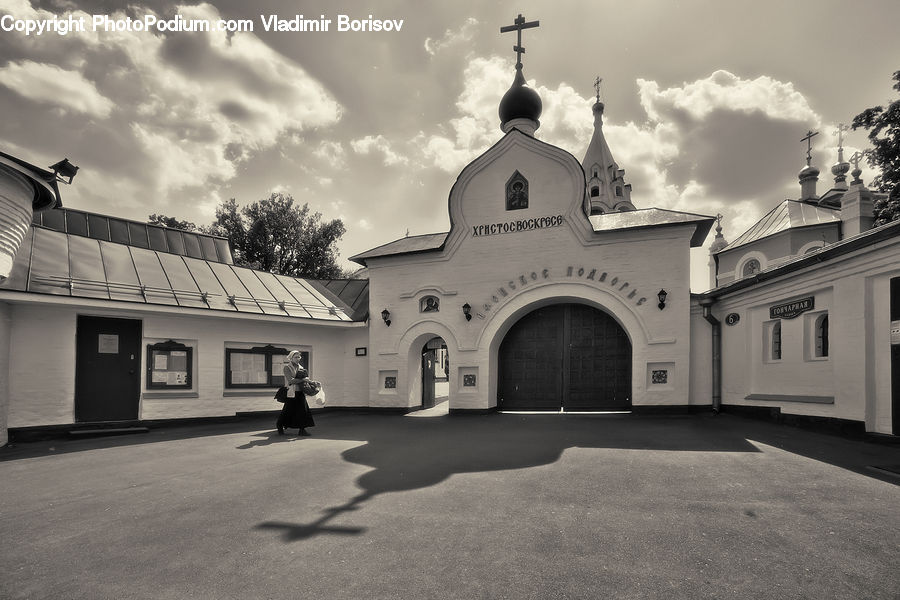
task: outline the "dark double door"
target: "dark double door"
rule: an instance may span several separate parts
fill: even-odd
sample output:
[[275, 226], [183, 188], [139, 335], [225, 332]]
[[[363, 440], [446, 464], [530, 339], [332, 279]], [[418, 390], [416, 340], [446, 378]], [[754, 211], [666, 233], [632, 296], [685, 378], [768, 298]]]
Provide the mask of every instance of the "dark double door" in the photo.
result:
[[551, 410], [582, 411], [631, 409], [631, 343], [625, 331], [608, 313], [582, 304], [557, 304], [538, 309], [521, 318], [505, 336], [499, 351], [498, 405], [501, 410]]
[[86, 316], [79, 316], [77, 320], [76, 345], [75, 415], [77, 422], [121, 421], [138, 419], [140, 390], [141, 340], [141, 321], [137, 320]]

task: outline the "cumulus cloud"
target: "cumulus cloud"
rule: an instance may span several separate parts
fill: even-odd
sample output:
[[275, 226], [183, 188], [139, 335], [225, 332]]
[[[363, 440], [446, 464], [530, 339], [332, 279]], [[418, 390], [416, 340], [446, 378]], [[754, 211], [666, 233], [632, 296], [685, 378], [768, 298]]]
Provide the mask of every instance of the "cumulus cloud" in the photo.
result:
[[[71, 157], [87, 171], [117, 163], [117, 189], [134, 194], [130, 201], [152, 198], [157, 204], [188, 188], [204, 187], [207, 192], [235, 177], [240, 163], [301, 132], [331, 126], [341, 118], [342, 109], [326, 89], [297, 64], [272, 49], [251, 33], [228, 34], [219, 32], [164, 35], [158, 32], [86, 32], [59, 36], [43, 36], [37, 45], [33, 36], [4, 35], [7, 56], [26, 55], [34, 60], [0, 63], [0, 82], [33, 102], [55, 102], [65, 111], [79, 112], [104, 120], [100, 127], [70, 143], [81, 148], [81, 156]], [[65, 18], [68, 13], [55, 14], [32, 6], [28, 0], [11, 0], [6, 10], [16, 18]], [[173, 7], [186, 19], [220, 19], [217, 9], [208, 4]], [[65, 144], [65, 131], [53, 119], [37, 119], [56, 132], [56, 143]], [[28, 117], [37, 109], [22, 103], [0, 107]], [[153, 11], [135, 7], [128, 12], [133, 18]], [[125, 18], [125, 12], [114, 12], [112, 18]], [[72, 16], [89, 16], [76, 10]]]
[[725, 70], [717, 70], [707, 78], [661, 91], [656, 81], [637, 80], [641, 102], [650, 119], [659, 121], [671, 118], [673, 111], [684, 111], [695, 119], [702, 119], [715, 110], [724, 109], [749, 113], [760, 112], [772, 118], [793, 121], [818, 120], [818, 117], [810, 107], [804, 96], [795, 90], [791, 82], [780, 82], [767, 76], [761, 76], [753, 80], [745, 80]]
[[425, 39], [424, 46], [427, 53], [433, 56], [448, 47], [460, 43], [470, 41], [473, 37], [477, 28], [478, 22], [475, 18], [469, 17], [460, 28], [455, 30], [447, 29], [442, 38], [435, 40], [429, 37]]
[[55, 65], [26, 61], [14, 62], [0, 68], [0, 83], [29, 100], [54, 105], [66, 112], [75, 112], [101, 118], [108, 116], [113, 107], [113, 102], [98, 92], [95, 86], [80, 73], [75, 71], [65, 70]]
[[346, 152], [342, 144], [336, 141], [323, 141], [312, 153], [317, 157], [337, 168], [343, 167], [345, 163]]
[[391, 144], [383, 135], [373, 136], [370, 135], [350, 142], [351, 147], [356, 153], [365, 155], [373, 153], [377, 153], [381, 154], [384, 165], [388, 166], [403, 165], [408, 164], [409, 160], [408, 158], [394, 151]]

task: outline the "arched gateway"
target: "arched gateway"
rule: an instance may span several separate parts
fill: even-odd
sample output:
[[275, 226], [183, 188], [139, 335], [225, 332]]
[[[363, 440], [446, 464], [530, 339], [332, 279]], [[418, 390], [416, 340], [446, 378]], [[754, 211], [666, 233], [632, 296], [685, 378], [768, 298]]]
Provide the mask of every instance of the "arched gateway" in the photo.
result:
[[557, 410], [561, 408], [567, 411], [620, 410], [631, 408], [631, 378], [632, 346], [626, 332], [612, 316], [601, 310], [582, 304], [556, 304], [534, 310], [517, 321], [507, 333], [500, 346], [498, 360], [498, 407], [502, 410]]

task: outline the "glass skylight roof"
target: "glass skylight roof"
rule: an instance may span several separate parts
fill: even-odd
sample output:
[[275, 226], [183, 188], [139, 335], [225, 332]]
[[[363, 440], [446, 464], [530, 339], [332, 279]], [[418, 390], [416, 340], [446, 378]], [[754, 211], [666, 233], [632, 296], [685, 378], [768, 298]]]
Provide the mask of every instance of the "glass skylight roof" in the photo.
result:
[[170, 251], [176, 244], [154, 231], [138, 242], [142, 247], [107, 241], [107, 233], [111, 238], [141, 232], [113, 231], [115, 220], [108, 220], [109, 230], [91, 227], [96, 236], [86, 237], [80, 233], [82, 222], [91, 223], [90, 216], [85, 220], [74, 214], [72, 222], [79, 233], [67, 233], [36, 225], [31, 228], [18, 253], [10, 276], [0, 289], [68, 296], [239, 312], [322, 320], [352, 321], [349, 311], [331, 301], [302, 279], [263, 272], [220, 262], [190, 255], [217, 252], [219, 239], [187, 234], [174, 238], [184, 244], [187, 256], [153, 249], [165, 241]]

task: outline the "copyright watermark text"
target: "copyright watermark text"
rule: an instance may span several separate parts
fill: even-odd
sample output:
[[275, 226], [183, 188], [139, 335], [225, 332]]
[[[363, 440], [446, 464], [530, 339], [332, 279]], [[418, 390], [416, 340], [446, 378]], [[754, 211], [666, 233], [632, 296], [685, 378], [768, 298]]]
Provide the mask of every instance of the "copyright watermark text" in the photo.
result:
[[369, 15], [365, 18], [354, 18], [341, 13], [332, 19], [324, 15], [310, 19], [300, 15], [285, 17], [274, 14], [258, 16], [258, 21], [251, 19], [188, 19], [179, 14], [171, 18], [160, 18], [150, 13], [137, 18], [99, 14], [80, 16], [71, 15], [44, 19], [20, 19], [8, 14], [0, 16], [0, 31], [21, 33], [27, 36], [53, 34], [64, 36], [73, 33], [96, 32], [225, 32], [230, 33], [253, 32], [258, 24], [260, 30], [267, 32], [400, 32], [404, 23], [404, 19], [379, 19]]

